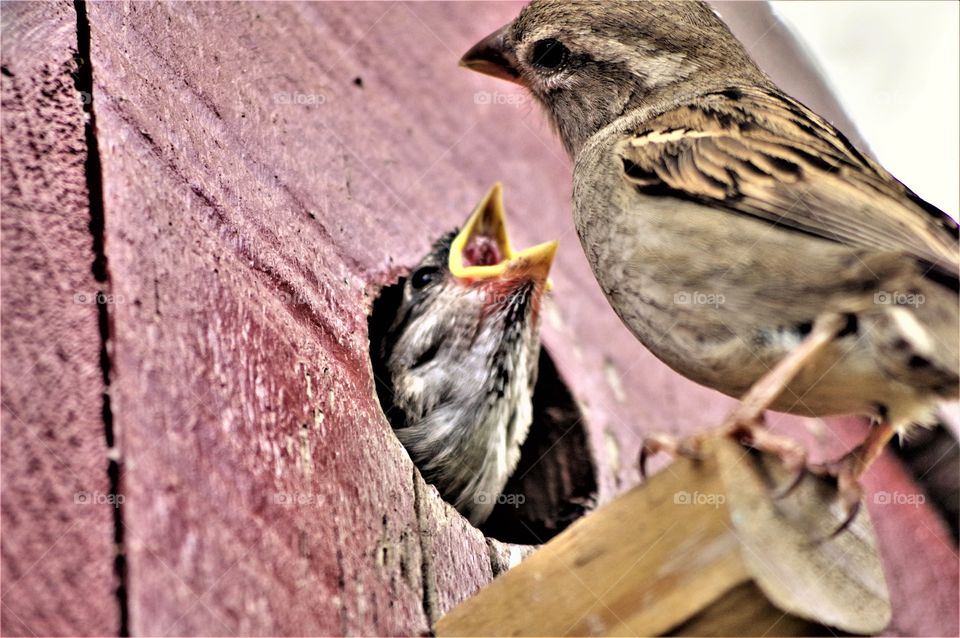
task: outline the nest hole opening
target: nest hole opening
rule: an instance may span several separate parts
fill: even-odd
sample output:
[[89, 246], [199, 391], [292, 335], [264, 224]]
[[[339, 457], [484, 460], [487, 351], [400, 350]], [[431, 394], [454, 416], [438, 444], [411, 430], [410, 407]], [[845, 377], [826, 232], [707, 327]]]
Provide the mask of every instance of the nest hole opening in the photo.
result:
[[[491, 515], [479, 528], [484, 535], [505, 542], [523, 544], [538, 544], [548, 541], [593, 507], [597, 491], [596, 474], [590, 451], [582, 412], [545, 346], [540, 347], [539, 370], [532, 398], [533, 417], [527, 438], [523, 444], [519, 461]], [[393, 404], [389, 377], [380, 346], [393, 322], [402, 299], [405, 277], [395, 283], [383, 287], [374, 302], [368, 319], [369, 351], [376, 390], [381, 408], [392, 427], [401, 422], [402, 416]]]

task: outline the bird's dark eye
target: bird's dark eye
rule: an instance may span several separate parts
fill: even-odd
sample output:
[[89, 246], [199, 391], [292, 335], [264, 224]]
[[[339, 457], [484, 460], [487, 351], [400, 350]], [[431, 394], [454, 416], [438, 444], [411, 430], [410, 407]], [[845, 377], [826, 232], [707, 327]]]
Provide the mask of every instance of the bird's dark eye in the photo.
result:
[[414, 289], [418, 290], [423, 288], [430, 283], [435, 280], [438, 274], [439, 270], [436, 266], [424, 266], [415, 271], [411, 278], [411, 282]]
[[531, 60], [534, 65], [541, 68], [553, 70], [562, 67], [567, 61], [569, 57], [569, 49], [556, 39], [548, 38], [535, 42]]

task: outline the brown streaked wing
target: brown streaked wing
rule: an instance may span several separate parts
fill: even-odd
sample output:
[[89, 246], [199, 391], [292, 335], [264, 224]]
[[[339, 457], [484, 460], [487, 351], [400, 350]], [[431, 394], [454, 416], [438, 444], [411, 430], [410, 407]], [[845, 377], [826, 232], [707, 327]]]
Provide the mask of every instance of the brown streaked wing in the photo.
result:
[[644, 129], [623, 140], [617, 149], [624, 168], [624, 178], [645, 194], [692, 199], [851, 246], [900, 251], [936, 266], [956, 279], [958, 268], [957, 224], [945, 214], [919, 198], [876, 163], [864, 156], [835, 128], [801, 104], [783, 94], [755, 88], [737, 88], [702, 96], [697, 102], [679, 106], [645, 123]]

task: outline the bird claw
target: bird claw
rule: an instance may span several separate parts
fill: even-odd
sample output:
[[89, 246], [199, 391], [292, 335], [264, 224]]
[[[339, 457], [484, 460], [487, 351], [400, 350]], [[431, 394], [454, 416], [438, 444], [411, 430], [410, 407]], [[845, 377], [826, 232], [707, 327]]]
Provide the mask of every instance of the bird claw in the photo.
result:
[[839, 526], [822, 540], [830, 540], [847, 530], [856, 518], [862, 506], [863, 489], [859, 480], [862, 464], [855, 453], [850, 453], [837, 460], [825, 463], [812, 465], [806, 469], [810, 473], [836, 482], [838, 494], [845, 511], [845, 517]]
[[784, 436], [778, 435], [768, 430], [761, 415], [748, 421], [737, 420], [735, 412], [723, 427], [729, 435], [738, 440], [742, 445], [771, 455], [780, 460], [786, 471], [794, 475], [788, 484], [783, 488], [774, 492], [773, 497], [779, 499], [789, 495], [801, 482], [806, 473], [807, 457], [806, 450], [794, 440]]
[[814, 465], [807, 465], [807, 455], [805, 449], [791, 439], [777, 435], [767, 430], [761, 419], [746, 423], [731, 420], [725, 426], [741, 443], [754, 449], [758, 449], [773, 455], [780, 459], [785, 469], [794, 475], [787, 485], [772, 494], [773, 498], [780, 499], [787, 497], [796, 489], [807, 475], [811, 474], [836, 480], [838, 493], [846, 514], [841, 524], [823, 540], [833, 539], [850, 527], [860, 510], [863, 491], [859, 481], [859, 476], [862, 471], [861, 459], [854, 452], [832, 462]]
[[794, 476], [788, 484], [783, 488], [773, 493], [772, 496], [775, 500], [780, 500], [792, 494], [801, 483], [808, 473], [808, 469], [804, 466], [795, 472]]
[[[793, 476], [787, 485], [771, 494], [774, 499], [781, 499], [791, 494], [808, 474], [834, 479], [846, 515], [841, 524], [821, 541], [830, 540], [848, 529], [860, 512], [863, 493], [859, 478], [865, 464], [855, 451], [835, 461], [816, 465], [807, 465], [807, 451], [793, 439], [770, 432], [764, 424], [762, 417], [746, 421], [737, 419], [735, 413], [718, 429], [711, 434], [727, 436], [750, 448], [775, 456]], [[671, 435], [656, 433], [645, 438], [640, 450], [638, 462], [641, 477], [647, 479], [646, 462], [651, 456], [664, 451], [675, 457], [680, 456], [698, 461], [703, 460], [701, 449], [702, 440], [712, 433], [705, 433], [679, 438]]]
[[654, 433], [644, 438], [638, 457], [638, 467], [642, 479], [647, 480], [646, 465], [648, 458], [661, 452], [667, 453], [674, 457], [681, 456], [698, 462], [703, 459], [700, 450], [700, 441], [698, 437], [691, 436], [680, 438], [671, 435], [659, 433]]
[[705, 436], [725, 436], [735, 439], [742, 445], [774, 456], [780, 460], [787, 471], [795, 475], [786, 487], [773, 493], [774, 498], [783, 498], [792, 492], [801, 482], [806, 473], [807, 454], [804, 448], [791, 439], [770, 432], [766, 427], [762, 415], [741, 420], [734, 412], [721, 427], [710, 432], [680, 438], [670, 435], [659, 433], [652, 434], [645, 438], [639, 453], [638, 466], [642, 478], [647, 479], [646, 466], [647, 460], [655, 454], [663, 452], [697, 461], [704, 460], [700, 450]]

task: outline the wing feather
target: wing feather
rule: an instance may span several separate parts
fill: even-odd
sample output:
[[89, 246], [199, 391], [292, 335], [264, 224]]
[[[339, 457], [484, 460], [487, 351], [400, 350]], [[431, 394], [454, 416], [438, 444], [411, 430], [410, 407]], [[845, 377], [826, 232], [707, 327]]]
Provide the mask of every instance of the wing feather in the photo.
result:
[[782, 226], [852, 246], [904, 252], [956, 278], [960, 266], [956, 221], [922, 200], [856, 148], [834, 127], [795, 100], [776, 92], [763, 89], [730, 89], [702, 97], [695, 103], [684, 104], [645, 122], [643, 131], [632, 134], [618, 146], [625, 178], [644, 194], [699, 200], [727, 211], [745, 213]]

